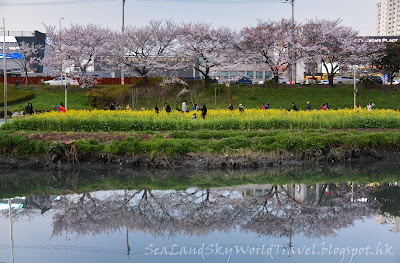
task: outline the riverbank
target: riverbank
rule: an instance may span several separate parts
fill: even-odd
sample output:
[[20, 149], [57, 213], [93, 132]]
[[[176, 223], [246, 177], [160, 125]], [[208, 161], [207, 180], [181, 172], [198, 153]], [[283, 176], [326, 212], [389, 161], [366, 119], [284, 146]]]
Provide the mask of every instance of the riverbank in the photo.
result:
[[217, 131], [202, 130], [187, 132], [182, 131], [160, 132], [109, 132], [105, 133], [85, 132], [81, 133], [73, 132], [61, 132], [55, 133], [24, 131], [0, 131], [0, 168], [5, 169], [16, 169], [20, 168], [37, 169], [69, 169], [76, 166], [93, 167], [135, 167], [160, 168], [229, 169], [260, 168], [317, 163], [338, 163], [367, 162], [390, 159], [395, 160], [400, 159], [400, 130], [321, 130], [239, 130]]
[[329, 183], [342, 183], [355, 182], [359, 184], [399, 182], [400, 176], [398, 172], [400, 168], [395, 162], [385, 161], [380, 161], [372, 163], [317, 164], [290, 166], [272, 167], [268, 169], [244, 169], [236, 170], [216, 169], [207, 171], [194, 169], [144, 169], [120, 167], [86, 167], [79, 166], [64, 170], [36, 171], [29, 169], [20, 169], [12, 171], [0, 170], [0, 199], [35, 194], [40, 195], [63, 194], [122, 189], [131, 190], [141, 190], [145, 189], [158, 190], [184, 190], [194, 187], [204, 189], [220, 187], [232, 187], [242, 185], [263, 185], [267, 184], [274, 185]]

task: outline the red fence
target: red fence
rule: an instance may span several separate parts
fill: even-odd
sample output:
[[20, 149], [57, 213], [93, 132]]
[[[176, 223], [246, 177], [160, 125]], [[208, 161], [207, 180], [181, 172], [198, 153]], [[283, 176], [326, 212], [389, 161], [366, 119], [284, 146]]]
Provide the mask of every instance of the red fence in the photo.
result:
[[[100, 78], [102, 79], [97, 79], [98, 85], [120, 85], [121, 83], [121, 79], [119, 78]], [[38, 77], [30, 77], [28, 78], [30, 86], [31, 85], [37, 85], [43, 82], [44, 81], [50, 80], [56, 78], [47, 76], [46, 77], [40, 76]], [[7, 79], [7, 83], [10, 84], [16, 84], [17, 80], [21, 85], [24, 85], [26, 81], [26, 77], [14, 77], [8, 76]], [[142, 79], [143, 78], [135, 77], [130, 77], [128, 78], [124, 78], [124, 81], [125, 85], [132, 85], [138, 81]], [[1, 82], [3, 80], [1, 79], [0, 79]]]

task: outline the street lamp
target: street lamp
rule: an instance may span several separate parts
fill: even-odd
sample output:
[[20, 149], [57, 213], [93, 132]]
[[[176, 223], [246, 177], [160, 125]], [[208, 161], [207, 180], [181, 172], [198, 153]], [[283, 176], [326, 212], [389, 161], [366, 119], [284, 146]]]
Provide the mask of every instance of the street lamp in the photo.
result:
[[356, 84], [356, 65], [353, 65], [353, 74], [354, 90], [353, 88], [354, 96], [354, 108], [356, 108], [356, 98], [358, 90], [357, 91]]
[[[125, 20], [124, 22], [125, 18], [124, 14], [125, 12], [125, 8], [124, 10], [125, 2], [127, 0], [122, 0], [122, 32], [124, 35], [124, 28]], [[124, 63], [122, 63], [121, 66], [121, 85], [124, 85], [125, 84], [124, 77]], [[122, 36], [123, 38], [125, 37], [123, 36]]]
[[[65, 91], [65, 104], [64, 106], [66, 110], [67, 108], [67, 84], [66, 80], [64, 83], [63, 65], [63, 61], [62, 59], [61, 66], [61, 85], [64, 85]], [[59, 19], [59, 26], [60, 42], [60, 51], [61, 53], [62, 45], [62, 37], [61, 20], [65, 19], [62, 17], [60, 18]]]

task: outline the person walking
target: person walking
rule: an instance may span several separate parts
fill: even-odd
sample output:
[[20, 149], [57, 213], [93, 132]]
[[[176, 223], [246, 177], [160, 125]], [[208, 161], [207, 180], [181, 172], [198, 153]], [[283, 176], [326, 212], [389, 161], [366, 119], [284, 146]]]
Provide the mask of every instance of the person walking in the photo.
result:
[[373, 103], [368, 103], [370, 104], [366, 105], [367, 111], [372, 111], [372, 107], [376, 105]]
[[207, 109], [204, 103], [203, 106], [201, 109], [201, 116], [204, 120], [207, 114]]
[[311, 110], [311, 106], [310, 101], [307, 101], [306, 110], [310, 111]]
[[293, 111], [298, 111], [298, 109], [294, 102], [292, 102]]
[[34, 113], [33, 108], [31, 103], [27, 103], [27, 106], [25, 108], [25, 113], [26, 117], [28, 115], [30, 115]]
[[182, 103], [182, 111], [183, 113], [187, 112], [187, 102], [185, 99]]
[[165, 105], [165, 110], [168, 114], [169, 113], [171, 112], [171, 108], [166, 102]]
[[360, 103], [357, 103], [354, 109], [355, 110], [359, 112], [361, 109]]

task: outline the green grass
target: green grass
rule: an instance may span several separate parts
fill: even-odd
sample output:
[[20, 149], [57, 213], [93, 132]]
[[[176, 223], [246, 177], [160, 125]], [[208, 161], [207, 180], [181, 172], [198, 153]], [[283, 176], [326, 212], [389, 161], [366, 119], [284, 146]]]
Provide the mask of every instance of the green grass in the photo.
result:
[[[8, 85], [7, 88], [7, 101], [10, 105], [31, 100], [34, 96], [34, 92], [32, 91], [24, 90], [20, 90], [16, 89], [12, 86]], [[0, 107], [4, 107], [4, 92], [3, 85], [1, 85], [0, 92]], [[12, 111], [12, 109], [8, 108], [7, 109]]]
[[[226, 108], [232, 102], [236, 108], [239, 104], [243, 104], [245, 108], [260, 108], [267, 100], [272, 108], [280, 108], [289, 109], [292, 107], [291, 103], [295, 102], [299, 109], [305, 109], [307, 100], [310, 100], [313, 109], [320, 109], [323, 103], [329, 103], [330, 107], [334, 109], [345, 108], [353, 108], [353, 85], [329, 87], [320, 85], [308, 86], [289, 86], [283, 85], [270, 87], [254, 85], [244, 85], [240, 86], [232, 85], [230, 89], [222, 85], [217, 86], [217, 104], [214, 103], [215, 84], [207, 90], [201, 88], [198, 103], [205, 104], [210, 108]], [[34, 92], [34, 98], [25, 100], [20, 103], [13, 103], [10, 101], [9, 109], [12, 111], [22, 111], [27, 102], [32, 102], [34, 109], [42, 110], [50, 110], [54, 104], [58, 104], [64, 100], [64, 89], [61, 87], [37, 85], [28, 87], [20, 86], [14, 89], [17, 91], [30, 91]], [[371, 88], [365, 88], [359, 84], [357, 100], [364, 108], [367, 103], [373, 102], [377, 108], [382, 108], [399, 109], [400, 93], [397, 87], [393, 87], [382, 85]], [[147, 89], [140, 87], [137, 108], [153, 109], [155, 104], [161, 105], [160, 88], [154, 86]], [[68, 108], [73, 109], [91, 109], [86, 94], [89, 90], [76, 87], [68, 87]], [[177, 95], [181, 89], [180, 87], [173, 87], [168, 90], [165, 102], [169, 103], [171, 107], [180, 109], [182, 101], [186, 98], [190, 109], [195, 101], [189, 93], [178, 98]], [[128, 88], [124, 96], [120, 95], [121, 105], [131, 104], [130, 93]], [[9, 84], [9, 98], [13, 92], [12, 86]], [[111, 100], [117, 103], [117, 98]], [[229, 89], [231, 93], [228, 100]], [[191, 85], [187, 89], [192, 89]]]
[[[268, 102], [272, 108], [277, 108], [292, 109], [292, 101], [297, 105], [299, 109], [306, 109], [306, 101], [310, 100], [313, 109], [321, 109], [323, 104], [328, 103], [331, 109], [353, 108], [353, 86], [339, 86], [335, 87], [317, 86], [315, 85], [310, 87], [303, 86], [297, 87], [285, 87], [285, 86], [269, 88], [261, 88], [257, 86], [243, 87], [234, 87], [233, 92], [238, 98], [235, 102], [236, 106], [241, 103], [247, 108], [261, 108], [263, 103]], [[373, 102], [377, 108], [390, 108], [395, 109], [399, 108], [400, 92], [383, 86], [377, 86], [381, 89], [367, 89], [362, 87], [358, 87], [359, 91], [357, 100], [364, 108], [367, 103]], [[217, 105], [220, 107], [226, 107], [228, 101], [221, 105]]]
[[[62, 101], [64, 104], [64, 94], [62, 93], [39, 91], [41, 92], [35, 92], [33, 99], [29, 100], [30, 103], [32, 103], [34, 110], [51, 110], [54, 105], [59, 105]], [[85, 94], [69, 93], [68, 98], [67, 105], [68, 109], [94, 109], [88, 104], [88, 100]], [[24, 110], [26, 105], [26, 101], [22, 103], [14, 104], [9, 107], [10, 110], [20, 111]]]
[[[14, 93], [31, 95], [24, 100], [20, 100], [16, 103], [12, 103], [14, 101], [8, 100], [9, 105], [8, 106], [8, 111], [24, 111], [25, 107], [28, 102], [32, 103], [34, 110], [51, 110], [54, 105], [59, 105], [60, 101], [64, 103], [65, 96], [63, 87], [53, 86], [35, 85], [26, 87], [24, 86], [13, 87], [10, 85], [8, 85], [8, 97], [13, 96]], [[79, 87], [68, 87], [68, 105], [67, 105], [69, 109], [93, 109], [93, 107], [89, 105], [88, 99], [86, 95], [87, 90], [85, 90]], [[0, 98], [1, 99], [4, 93], [2, 91]]]

